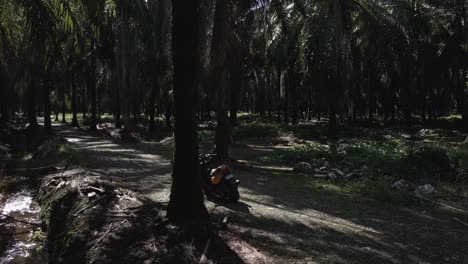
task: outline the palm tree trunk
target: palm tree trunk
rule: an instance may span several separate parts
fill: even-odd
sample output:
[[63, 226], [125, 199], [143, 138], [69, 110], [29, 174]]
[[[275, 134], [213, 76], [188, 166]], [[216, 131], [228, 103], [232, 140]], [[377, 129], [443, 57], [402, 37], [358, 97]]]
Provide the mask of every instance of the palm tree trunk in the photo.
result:
[[220, 157], [224, 159], [228, 159], [228, 153], [230, 141], [230, 127], [229, 118], [227, 114], [226, 103], [227, 82], [226, 77], [226, 72], [224, 71], [221, 75], [221, 79], [217, 86], [216, 109], [216, 118], [217, 124], [215, 134], [215, 153]]
[[338, 81], [333, 81], [335, 82], [328, 81], [327, 83], [329, 84], [328, 91], [328, 122], [328, 138], [331, 139], [336, 139], [337, 135], [337, 124], [336, 111], [337, 89]]
[[91, 45], [91, 54], [92, 52], [89, 73], [89, 84], [88, 88], [90, 92], [91, 106], [91, 120], [90, 129], [93, 130], [97, 130], [97, 117], [96, 96], [96, 91], [97, 87], [96, 82], [96, 61], [95, 46], [94, 41]]
[[83, 120], [86, 120], [87, 107], [86, 100], [86, 90], [85, 85], [82, 85], [81, 92], [81, 106], [82, 116]]
[[243, 65], [237, 65], [233, 67], [232, 67], [231, 71], [233, 82], [233, 86], [230, 92], [230, 114], [229, 116], [231, 125], [233, 126], [237, 125], [238, 121], [237, 117], [237, 113], [239, 105], [240, 97], [241, 90], [243, 90], [244, 80], [244, 70], [245, 72]]
[[54, 107], [55, 120], [53, 121], [58, 122], [60, 121], [59, 118], [59, 112], [57, 100], [55, 100], [54, 103], [53, 109]]
[[34, 72], [32, 75], [31, 81], [27, 89], [27, 101], [28, 117], [29, 125], [33, 127], [38, 125], [37, 121], [36, 104], [35, 92], [37, 88], [35, 84], [36, 82], [34, 79]]
[[148, 132], [154, 132], [155, 130], [155, 122], [156, 102], [156, 90], [159, 90], [158, 80], [155, 78], [153, 86], [151, 90], [149, 101], [149, 119]]
[[276, 107], [277, 115], [277, 122], [280, 123], [281, 121], [281, 114], [282, 110], [281, 106], [282, 98], [282, 73], [280, 68], [278, 67], [276, 72], [277, 76], [277, 93], [277, 103]]
[[63, 84], [61, 93], [62, 105], [61, 103], [62, 109], [62, 118], [61, 123], [66, 123], [66, 102], [65, 91], [65, 87], [68, 83], [64, 84]]
[[211, 56], [211, 62], [212, 86], [215, 90], [216, 97], [216, 116], [217, 124], [215, 138], [215, 153], [222, 158], [228, 158], [228, 151], [230, 140], [230, 127], [229, 118], [227, 114], [227, 106], [228, 106], [226, 94], [227, 94], [227, 74], [226, 57], [229, 26], [229, 1], [223, 0], [217, 0], [216, 2], [214, 20], [213, 36]]
[[0, 82], [1, 82], [7, 85], [2, 85], [0, 88], [0, 101], [1, 105], [0, 108], [1, 120], [4, 121], [8, 121], [9, 119], [9, 103], [10, 83], [10, 78], [9, 78], [7, 70], [3, 68], [0, 65]]
[[292, 125], [297, 125], [298, 123], [298, 99], [297, 88], [295, 80], [294, 71], [292, 68], [289, 74], [289, 88], [291, 91], [291, 119]]
[[347, 72], [345, 70], [347, 65], [346, 60], [348, 56], [347, 53], [348, 49], [346, 48], [345, 33], [345, 21], [347, 13], [345, 10], [345, 6], [346, 2], [342, 0], [331, 0], [334, 20], [335, 34], [335, 41], [336, 63], [337, 73], [336, 80], [330, 85], [328, 101], [329, 105], [329, 114], [328, 137], [335, 140], [337, 133], [336, 112], [336, 108], [338, 92], [345, 85], [346, 81]]
[[43, 81], [44, 97], [44, 127], [47, 131], [51, 131], [52, 127], [51, 122], [50, 100], [50, 80], [46, 79]]
[[198, 23], [197, 11], [199, 7], [199, 0], [186, 1], [182, 0], [173, 0], [173, 51], [174, 73], [174, 104], [175, 108], [174, 115], [175, 119], [174, 134], [175, 145], [172, 175], [173, 180], [170, 199], [167, 209], [167, 217], [174, 223], [183, 226], [201, 234], [206, 233], [206, 228], [208, 221], [208, 214], [204, 204], [198, 154], [197, 134], [195, 117], [197, 94], [197, 70], [199, 66], [197, 63]]
[[77, 114], [76, 97], [76, 85], [74, 80], [72, 76], [71, 78], [72, 94], [71, 100], [72, 114], [72, 119], [71, 126], [73, 127], [77, 127], [79, 126], [77, 118]]
[[463, 99], [464, 102], [463, 107], [462, 117], [463, 129], [466, 131], [468, 131], [468, 87], [466, 87], [467, 79], [466, 81], [467, 72], [464, 70], [462, 70], [462, 72], [459, 84], [464, 91], [463, 96], [464, 94]]
[[121, 128], [121, 116], [120, 101], [121, 81], [120, 83], [121, 77], [121, 70], [119, 65], [120, 61], [119, 62], [120, 54], [118, 50], [115, 53], [115, 59], [111, 65], [111, 85], [114, 92], [113, 93], [113, 106], [112, 104], [113, 113], [115, 121], [115, 128]]

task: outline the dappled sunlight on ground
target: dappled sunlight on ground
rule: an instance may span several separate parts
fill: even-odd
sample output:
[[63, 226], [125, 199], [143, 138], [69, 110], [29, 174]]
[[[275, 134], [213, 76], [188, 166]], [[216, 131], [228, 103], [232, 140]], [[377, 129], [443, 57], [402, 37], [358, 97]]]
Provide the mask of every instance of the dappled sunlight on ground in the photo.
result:
[[[310, 188], [300, 180], [285, 181], [284, 178], [298, 176], [291, 173], [291, 168], [262, 162], [259, 157], [285, 147], [281, 146], [242, 145], [238, 144], [231, 149], [231, 156], [238, 161], [233, 171], [241, 180], [240, 192], [241, 200], [236, 204], [217, 205], [207, 200], [206, 206], [213, 216], [222, 216], [230, 212], [229, 226], [223, 235], [232, 249], [236, 250], [245, 263], [460, 263], [468, 261], [468, 250], [460, 245], [468, 244], [468, 236], [465, 228], [453, 222], [448, 216], [423, 212], [415, 208], [399, 208], [329, 190], [316, 191]], [[77, 150], [86, 154], [89, 169], [144, 195], [157, 202], [164, 203], [169, 200], [171, 180], [171, 149], [160, 144], [146, 142], [130, 144], [116, 143], [108, 139], [88, 134], [82, 130], [65, 127], [61, 127], [58, 131]], [[209, 151], [205, 145], [200, 152]]]
[[[121, 182], [126, 187], [144, 194], [158, 202], [167, 202], [169, 198], [171, 162], [166, 156], [156, 154], [157, 149], [154, 149], [152, 153], [148, 153], [144, 150], [139, 149], [140, 144], [127, 144], [115, 143], [111, 140], [98, 136], [87, 135], [84, 130], [62, 126], [59, 130], [59, 135], [63, 136], [73, 147], [76, 150], [84, 153], [86, 160], [86, 167], [91, 170], [108, 177], [115, 181]], [[162, 148], [159, 153], [165, 154], [168, 152]]]

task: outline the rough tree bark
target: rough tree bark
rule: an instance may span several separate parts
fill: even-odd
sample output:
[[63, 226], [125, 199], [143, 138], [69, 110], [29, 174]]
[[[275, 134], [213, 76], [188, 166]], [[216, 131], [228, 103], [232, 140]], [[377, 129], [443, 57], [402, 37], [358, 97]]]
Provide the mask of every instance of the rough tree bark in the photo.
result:
[[51, 131], [52, 129], [51, 120], [50, 101], [50, 84], [51, 84], [50, 80], [46, 77], [43, 82], [44, 102], [44, 127], [47, 131]]
[[211, 54], [211, 63], [212, 87], [215, 91], [215, 95], [216, 100], [215, 104], [216, 108], [216, 118], [217, 124], [215, 136], [215, 151], [218, 156], [222, 158], [228, 158], [228, 152], [230, 141], [230, 127], [229, 118], [227, 112], [228, 103], [227, 100], [227, 70], [226, 59], [227, 43], [229, 35], [229, 1], [223, 0], [217, 0], [216, 2], [214, 20], [213, 36]]
[[27, 102], [28, 116], [29, 126], [33, 127], [38, 125], [37, 121], [36, 104], [36, 95], [35, 97], [36, 89], [36, 82], [34, 78], [34, 74], [33, 72], [30, 83], [27, 89]]
[[93, 130], [97, 130], [97, 126], [96, 128], [97, 122], [96, 93], [97, 86], [96, 83], [96, 61], [95, 46], [94, 41], [91, 45], [91, 58], [88, 79], [89, 77], [89, 83], [88, 88], [90, 92], [91, 106], [91, 120], [90, 129]]
[[198, 70], [197, 59], [198, 19], [197, 14], [199, 6], [199, 0], [186, 1], [182, 0], [173, 0], [173, 51], [174, 73], [174, 102], [175, 108], [174, 115], [175, 119], [174, 134], [175, 145], [172, 176], [173, 181], [171, 191], [170, 199], [167, 210], [167, 216], [173, 223], [183, 226], [187, 231], [203, 233], [208, 222], [208, 214], [204, 204], [198, 154], [197, 132], [195, 118], [197, 94], [197, 74]]
[[72, 94], [71, 99], [72, 115], [72, 119], [71, 126], [73, 127], [77, 127], [79, 126], [77, 118], [77, 114], [76, 97], [76, 86], [75, 81], [73, 75], [71, 78]]

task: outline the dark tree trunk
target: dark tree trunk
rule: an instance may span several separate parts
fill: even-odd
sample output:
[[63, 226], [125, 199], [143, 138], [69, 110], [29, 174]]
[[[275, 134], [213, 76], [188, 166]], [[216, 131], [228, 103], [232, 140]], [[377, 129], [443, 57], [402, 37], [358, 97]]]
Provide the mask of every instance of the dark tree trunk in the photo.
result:
[[197, 134], [195, 118], [197, 94], [197, 72], [199, 65], [197, 65], [198, 22], [197, 11], [199, 7], [199, 0], [186, 1], [182, 0], [173, 0], [173, 51], [174, 73], [174, 115], [175, 119], [174, 134], [175, 145], [172, 175], [173, 180], [170, 199], [167, 209], [167, 217], [174, 223], [183, 226], [191, 231], [206, 235], [206, 228], [208, 221], [208, 214], [204, 204], [200, 171], [198, 152]]
[[293, 69], [289, 72], [289, 76], [288, 87], [291, 92], [291, 119], [292, 125], [297, 125], [298, 123], [298, 112], [299, 110], [297, 88], [295, 80], [294, 71]]
[[463, 125], [463, 129], [466, 131], [468, 131], [468, 88], [466, 85], [467, 80], [466, 79], [466, 72], [467, 71], [463, 70], [461, 76], [460, 82], [459, 84], [463, 90], [463, 102], [464, 102], [463, 106], [462, 121]]
[[[104, 89], [97, 89], [96, 107], [97, 109], [97, 116], [96, 118], [97, 122], [100, 122], [102, 114], [102, 90]], [[105, 87], [101, 86], [99, 87], [103, 88]]]
[[328, 90], [329, 117], [328, 130], [328, 137], [331, 139], [336, 139], [337, 133], [337, 129], [336, 110], [338, 98], [338, 92], [344, 87], [346, 87], [347, 83], [348, 72], [346, 71], [348, 68], [347, 62], [349, 50], [347, 44], [347, 28], [346, 26], [347, 14], [346, 10], [348, 6], [347, 2], [343, 0], [334, 0], [329, 3], [333, 5], [332, 6], [334, 20], [335, 32], [336, 72], [335, 80], [331, 82], [329, 80], [328, 82], [330, 86]]
[[337, 95], [337, 89], [336, 87], [338, 80], [334, 82], [327, 82], [331, 85], [330, 86], [328, 90], [328, 138], [331, 139], [336, 139], [337, 135], [337, 129], [336, 108], [336, 102], [337, 98], [336, 93]]
[[156, 103], [156, 90], [159, 90], [158, 80], [154, 80], [154, 85], [153, 83], [152, 87], [149, 100], [149, 119], [148, 132], [154, 132], [155, 130], [155, 123]]
[[172, 129], [172, 125], [171, 121], [172, 115], [172, 110], [170, 96], [166, 90], [165, 95], [166, 100], [165, 105], [165, 124], [166, 128], [171, 129]]
[[374, 120], [374, 116], [376, 105], [376, 98], [375, 91], [377, 83], [375, 80], [376, 76], [376, 73], [371, 65], [368, 65], [367, 83], [368, 99], [368, 120], [370, 124], [372, 124]]
[[238, 121], [237, 118], [237, 114], [240, 98], [240, 94], [244, 84], [244, 69], [243, 65], [236, 65], [233, 67], [231, 67], [232, 83], [233, 85], [231, 86], [230, 93], [230, 117], [229, 115], [231, 125], [233, 126], [237, 125]]
[[47, 79], [45, 79], [43, 84], [44, 94], [44, 127], [47, 131], [51, 131], [52, 129], [51, 120], [50, 101], [50, 81]]
[[82, 116], [83, 120], [86, 120], [87, 109], [86, 98], [86, 90], [85, 85], [82, 85], [81, 94], [81, 104]]
[[[286, 86], [284, 90], [283, 108], [283, 120], [286, 125], [289, 123], [289, 119], [288, 117], [289, 113], [288, 108], [289, 110], [289, 87]], [[286, 81], [289, 82], [289, 80]], [[289, 78], [288, 76], [287, 78]]]
[[221, 74], [221, 80], [216, 88], [218, 94], [216, 98], [217, 99], [216, 106], [216, 118], [217, 124], [215, 134], [215, 142], [216, 146], [215, 151], [218, 156], [224, 159], [228, 159], [228, 153], [230, 141], [230, 127], [229, 120], [226, 109], [226, 99], [225, 97], [227, 85], [226, 74], [225, 72]]
[[59, 119], [59, 112], [57, 100], [55, 100], [54, 105], [55, 120], [53, 121], [57, 122], [61, 121]]
[[115, 127], [117, 128], [121, 128], [121, 120], [120, 99], [120, 92], [118, 80], [119, 80], [117, 76], [118, 72], [115, 71], [119, 69], [115, 66], [119, 64], [117, 62], [116, 65], [112, 65], [113, 71], [112, 70], [111, 75], [112, 81], [111, 79], [114, 97], [112, 108], [113, 106], [113, 111], [115, 122]]
[[277, 71], [277, 106], [276, 104], [277, 110], [277, 122], [280, 123], [281, 121], [281, 105], [282, 95], [281, 88], [282, 90], [281, 83], [281, 71], [279, 68]]
[[61, 107], [62, 105], [62, 118], [61, 123], [66, 123], [66, 103], [65, 92], [65, 88], [68, 83], [66, 84], [64, 84], [62, 88], [62, 92], [61, 96], [62, 102]]
[[92, 45], [92, 52], [90, 65], [89, 72], [89, 84], [88, 88], [90, 92], [91, 106], [91, 120], [90, 129], [93, 130], [97, 130], [97, 114], [96, 95], [96, 91], [97, 87], [96, 82], [96, 58], [94, 46], [95, 46], [93, 42]]
[[1, 113], [1, 120], [4, 121], [8, 121], [9, 119], [9, 104], [10, 84], [9, 77], [7, 71], [2, 69], [0, 65], [0, 82], [5, 84], [0, 86], [0, 100], [1, 104], [0, 109]]
[[36, 89], [36, 80], [32, 79], [27, 89], [27, 101], [28, 117], [29, 125], [33, 127], [38, 125], [37, 121], [36, 104], [36, 95], [35, 97]]
[[213, 37], [212, 45], [211, 62], [212, 86], [215, 90], [216, 98], [215, 107], [216, 105], [216, 116], [217, 124], [215, 138], [215, 151], [218, 156], [222, 158], [228, 158], [228, 152], [230, 141], [230, 125], [227, 113], [227, 96], [228, 91], [227, 86], [227, 69], [226, 65], [227, 59], [227, 46], [229, 27], [229, 1], [221, 0], [216, 1], [214, 20]]
[[72, 111], [72, 119], [71, 126], [73, 127], [77, 127], [79, 126], [77, 118], [76, 93], [76, 85], [74, 80], [71, 81], [72, 89], [71, 103]]

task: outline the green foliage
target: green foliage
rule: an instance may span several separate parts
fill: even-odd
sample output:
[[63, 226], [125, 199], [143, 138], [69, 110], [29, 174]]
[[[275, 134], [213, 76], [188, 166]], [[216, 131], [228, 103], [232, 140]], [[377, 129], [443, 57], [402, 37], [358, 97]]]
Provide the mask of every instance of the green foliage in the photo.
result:
[[454, 173], [452, 168], [455, 162], [459, 164], [467, 164], [463, 159], [468, 157], [467, 151], [458, 150], [450, 154], [448, 149], [438, 145], [419, 143], [423, 145], [415, 147], [410, 143], [399, 140], [391, 140], [382, 142], [378, 141], [374, 142], [369, 142], [363, 141], [350, 144], [334, 145], [315, 143], [280, 151], [269, 156], [263, 159], [276, 162], [284, 162], [291, 164], [302, 161], [312, 162], [317, 159], [323, 158], [335, 163], [341, 167], [348, 167], [352, 169], [360, 169], [362, 165], [368, 166], [371, 177], [377, 177], [390, 176], [394, 178], [412, 180], [417, 181], [422, 179], [441, 180], [453, 180]]
[[296, 137], [303, 139], [310, 140], [320, 138], [320, 135], [326, 135], [326, 128], [325, 124], [299, 124], [301, 125], [287, 126], [282, 126], [282, 130], [285, 132], [289, 132], [293, 133]]
[[251, 124], [237, 127], [234, 129], [233, 134], [236, 139], [241, 139], [262, 138], [268, 138], [275, 137], [279, 135], [280, 129], [279, 125], [275, 124], [254, 123], [256, 124]]
[[198, 132], [198, 141], [202, 143], [205, 143], [214, 142], [215, 138], [215, 132], [212, 130], [201, 130], [199, 131]]
[[414, 196], [407, 192], [403, 192], [392, 188], [387, 182], [380, 180], [366, 178], [359, 181], [353, 181], [346, 184], [343, 188], [344, 192], [359, 194], [372, 199], [382, 202], [401, 204], [408, 205], [413, 204], [417, 201]]
[[296, 147], [290, 150], [285, 150], [275, 154], [271, 156], [273, 161], [284, 161], [288, 163], [294, 163], [300, 161], [311, 161], [315, 159], [322, 158], [326, 158], [331, 157], [330, 149], [328, 145], [316, 143], [308, 144], [302, 146]]
[[42, 241], [42, 240], [44, 236], [44, 234], [42, 230], [37, 230], [36, 232], [35, 230], [31, 238], [33, 241], [38, 242]]
[[410, 148], [408, 153], [408, 157], [414, 166], [422, 173], [428, 175], [435, 175], [448, 176], [447, 172], [451, 170], [449, 155], [447, 153], [447, 149], [437, 145], [423, 145], [415, 148]]
[[74, 149], [71, 145], [67, 144], [62, 144], [59, 149], [59, 151], [65, 158], [68, 162], [69, 164], [81, 167], [86, 167], [88, 163], [88, 159], [86, 155]]

